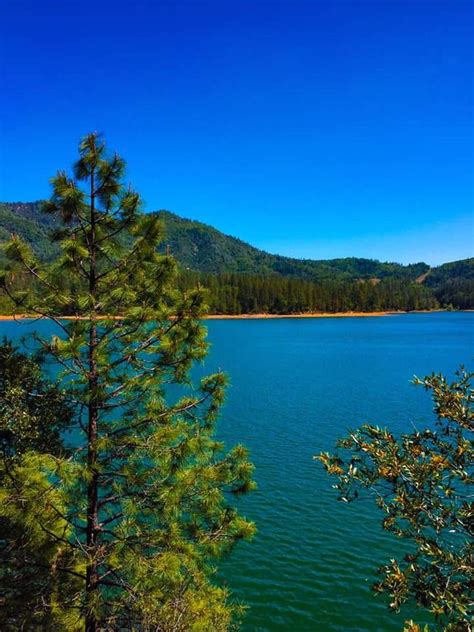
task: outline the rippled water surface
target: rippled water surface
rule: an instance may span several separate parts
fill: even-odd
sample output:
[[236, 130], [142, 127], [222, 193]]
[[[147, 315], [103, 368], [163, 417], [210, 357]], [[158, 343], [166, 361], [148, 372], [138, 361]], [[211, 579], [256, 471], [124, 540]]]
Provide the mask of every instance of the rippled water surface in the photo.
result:
[[[370, 589], [377, 566], [398, 553], [400, 544], [381, 530], [379, 516], [371, 501], [348, 505], [337, 502], [328, 477], [312, 458], [318, 451], [331, 449], [348, 428], [367, 422], [382, 424], [399, 433], [432, 422], [431, 400], [424, 391], [409, 384], [413, 375], [423, 376], [435, 370], [451, 375], [461, 363], [473, 368], [473, 313], [439, 313], [357, 318], [246, 320], [208, 321], [212, 349], [206, 364], [208, 369], [222, 368], [230, 374], [231, 383], [218, 434], [230, 445], [240, 441], [249, 447], [256, 469], [257, 491], [238, 501], [239, 509], [257, 523], [258, 534], [252, 543], [240, 545], [222, 566], [222, 575], [236, 598], [250, 606], [243, 625], [245, 631], [394, 631], [402, 629], [403, 619], [422, 616], [407, 609], [398, 616], [388, 612], [386, 599], [373, 596]], [[0, 322], [0, 333], [15, 336], [32, 327]]]

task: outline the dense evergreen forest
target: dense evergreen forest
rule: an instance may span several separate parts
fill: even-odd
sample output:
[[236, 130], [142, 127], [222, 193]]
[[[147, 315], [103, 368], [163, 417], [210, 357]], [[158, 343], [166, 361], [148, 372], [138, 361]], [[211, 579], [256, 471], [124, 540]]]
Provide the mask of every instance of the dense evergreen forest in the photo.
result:
[[[210, 312], [217, 314], [270, 313], [277, 314], [321, 311], [336, 312], [355, 311], [418, 310], [442, 308], [474, 309], [474, 258], [448, 263], [432, 269], [425, 263], [406, 265], [352, 257], [328, 260], [300, 260], [267, 253], [202, 223], [182, 218], [168, 211], [158, 211], [158, 215], [164, 226], [165, 238], [162, 249], [167, 248], [179, 263], [181, 269], [179, 282], [181, 288], [188, 289], [199, 284], [207, 288]], [[51, 233], [58, 227], [55, 219], [41, 212], [39, 203], [19, 203], [0, 203], [0, 244], [16, 233], [31, 246], [32, 250], [44, 261], [49, 261], [58, 254], [58, 247], [51, 240]], [[0, 296], [0, 312], [7, 313], [12, 309], [8, 298]], [[6, 265], [0, 248], [0, 269]]]
[[440, 306], [430, 289], [422, 285], [398, 279], [388, 279], [377, 282], [370, 281], [348, 282], [314, 282], [277, 276], [242, 275], [234, 274], [212, 275], [185, 271], [180, 274], [180, 289], [190, 289], [199, 285], [207, 288], [210, 312], [214, 314], [251, 314], [255, 313], [290, 314], [309, 312], [336, 312], [359, 311], [365, 312], [395, 310], [426, 310], [435, 309]]
[[430, 271], [425, 280], [425, 284], [432, 289], [434, 294], [441, 305], [449, 305], [457, 309], [474, 309], [474, 258], [471, 258], [463, 260], [447, 263]]

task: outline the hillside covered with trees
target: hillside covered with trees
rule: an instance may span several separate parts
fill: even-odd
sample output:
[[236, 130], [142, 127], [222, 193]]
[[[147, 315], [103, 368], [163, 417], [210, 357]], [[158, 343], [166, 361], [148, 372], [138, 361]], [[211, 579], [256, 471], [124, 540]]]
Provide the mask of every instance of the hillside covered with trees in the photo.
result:
[[474, 309], [474, 258], [469, 258], [448, 263], [433, 269], [428, 273], [424, 282], [426, 286], [432, 289], [437, 299], [441, 305], [450, 305], [458, 309]]
[[[460, 309], [474, 309], [474, 258], [448, 263], [432, 269], [424, 262], [407, 265], [353, 257], [325, 260], [296, 259], [267, 253], [201, 222], [185, 219], [167, 211], [157, 211], [157, 215], [165, 227], [165, 246], [177, 260], [180, 266], [180, 284], [183, 289], [190, 289], [198, 284], [207, 288], [211, 313], [233, 314], [265, 312], [278, 314], [317, 311], [369, 311], [435, 309], [441, 307]], [[32, 249], [35, 254], [45, 261], [51, 260], [59, 250], [50, 238], [57, 226], [55, 218], [41, 212], [41, 202], [19, 203], [0, 203], [0, 243], [6, 241], [12, 233], [18, 234]], [[5, 260], [0, 250], [0, 266], [5, 267]], [[0, 308], [7, 309], [4, 300]]]
[[173, 254], [183, 267], [200, 272], [218, 274], [237, 273], [265, 275], [276, 274], [283, 276], [317, 281], [330, 280], [349, 280], [394, 277], [414, 280], [428, 271], [429, 265], [422, 263], [405, 266], [395, 263], [383, 263], [375, 260], [353, 257], [325, 260], [298, 259], [271, 254], [256, 248], [236, 238], [225, 235], [209, 225], [183, 218], [167, 211], [159, 211], [158, 215], [166, 227], [166, 240]]

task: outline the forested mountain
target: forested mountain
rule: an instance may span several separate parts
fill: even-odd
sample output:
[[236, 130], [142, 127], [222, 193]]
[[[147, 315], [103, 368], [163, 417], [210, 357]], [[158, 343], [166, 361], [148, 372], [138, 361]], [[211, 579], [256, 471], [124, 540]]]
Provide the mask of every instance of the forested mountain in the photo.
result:
[[[27, 203], [20, 203], [0, 203], [0, 243], [9, 240], [12, 233], [20, 235], [22, 239], [30, 245], [36, 254], [46, 260], [51, 259], [57, 251], [56, 245], [52, 244], [49, 236], [55, 224], [54, 220], [51, 216], [43, 214], [39, 209], [39, 202]], [[0, 249], [0, 257], [3, 255]]]
[[423, 283], [428, 287], [432, 288], [434, 294], [441, 305], [450, 305], [459, 309], [474, 309], [474, 258], [467, 259], [451, 262], [430, 270]]
[[[181, 286], [188, 287], [199, 282], [209, 288], [211, 311], [219, 313], [243, 313], [261, 311], [275, 313], [288, 313], [308, 311], [337, 311], [358, 310], [363, 311], [427, 309], [443, 306], [465, 309], [474, 308], [474, 258], [450, 263], [431, 269], [424, 263], [406, 265], [353, 257], [328, 260], [304, 260], [274, 255], [258, 249], [236, 238], [225, 235], [214, 228], [203, 223], [182, 218], [168, 211], [157, 211], [165, 227], [166, 238], [164, 244], [179, 262], [181, 269]], [[55, 226], [51, 217], [40, 212], [40, 202], [19, 203], [0, 203], [0, 242], [7, 240], [12, 232], [19, 234], [42, 259], [49, 260], [56, 254], [56, 246], [50, 242], [49, 236]]]
[[456, 281], [474, 281], [474, 258], [465, 259], [447, 263], [435, 268], [433, 268], [429, 271], [424, 280], [425, 284], [430, 287], [439, 287], [446, 283]]
[[298, 259], [271, 254], [256, 248], [236, 238], [228, 236], [208, 225], [196, 221], [185, 219], [167, 211], [158, 211], [166, 229], [166, 241], [170, 247], [171, 251], [183, 267], [206, 273], [220, 274], [237, 273], [266, 275], [277, 274], [287, 277], [303, 278], [314, 281], [331, 280], [347, 280], [394, 277], [414, 280], [429, 270], [429, 266], [423, 262], [406, 266], [395, 263], [382, 263], [376, 260], [352, 257], [328, 260], [320, 260]]
[[[167, 245], [182, 267], [205, 273], [222, 274], [235, 273], [267, 275], [274, 274], [317, 281], [329, 279], [349, 280], [394, 277], [414, 280], [429, 270], [429, 266], [423, 262], [406, 266], [395, 263], [382, 263], [376, 260], [360, 258], [344, 258], [329, 260], [306, 260], [274, 255], [258, 249], [238, 239], [224, 234], [210, 226], [199, 222], [182, 218], [168, 211], [157, 211], [165, 227]], [[53, 226], [50, 217], [40, 212], [38, 202], [32, 203], [0, 203], [0, 227], [4, 228], [0, 234], [0, 240], [5, 239], [12, 232], [16, 232], [33, 247], [36, 252], [47, 259], [55, 252], [47, 238], [47, 234]]]

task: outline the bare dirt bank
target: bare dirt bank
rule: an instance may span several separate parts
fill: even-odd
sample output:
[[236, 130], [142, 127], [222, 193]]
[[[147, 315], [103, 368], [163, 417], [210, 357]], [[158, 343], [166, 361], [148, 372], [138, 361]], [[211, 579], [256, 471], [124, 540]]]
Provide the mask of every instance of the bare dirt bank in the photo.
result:
[[[445, 311], [447, 310], [415, 310], [410, 312], [402, 311], [388, 311], [366, 312], [351, 311], [345, 312], [321, 312], [294, 314], [270, 314], [266, 313], [254, 314], [241, 314], [237, 315], [231, 314], [210, 314], [204, 317], [206, 319], [266, 319], [289, 318], [330, 318], [353, 317], [363, 317], [386, 316], [412, 313], [436, 313]], [[25, 314], [18, 315], [0, 315], [0, 321], [9, 321], [27, 319], [36, 319], [39, 317]], [[68, 316], [62, 316], [58, 319], [65, 320], [84, 320], [86, 317]], [[107, 316], [106, 319], [120, 319], [120, 316]], [[471, 310], [459, 310], [462, 311], [473, 311]]]
[[295, 314], [265, 314], [267, 313], [257, 314], [223, 315], [210, 315], [206, 316], [206, 319], [264, 319], [287, 318], [314, 318], [347, 317], [361, 317], [384, 316], [407, 313], [402, 311], [389, 311], [367, 312], [352, 312], [319, 312]]

